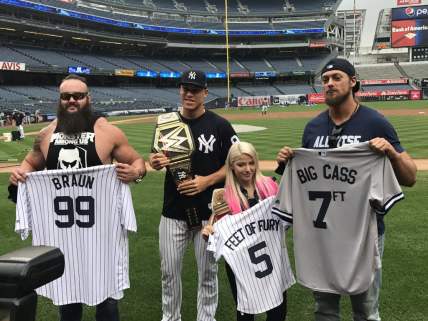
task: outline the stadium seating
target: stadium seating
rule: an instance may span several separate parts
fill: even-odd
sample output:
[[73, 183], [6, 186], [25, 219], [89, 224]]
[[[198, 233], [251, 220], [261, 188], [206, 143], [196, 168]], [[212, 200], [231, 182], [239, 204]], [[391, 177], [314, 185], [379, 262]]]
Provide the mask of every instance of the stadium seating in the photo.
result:
[[23, 53], [18, 49], [1, 45], [0, 46], [0, 57], [7, 57], [8, 61], [17, 61], [36, 66], [43, 66], [46, 64], [44, 63], [38, 59], [34, 59], [34, 58]]
[[426, 78], [428, 77], [428, 63], [426, 62], [419, 62], [409, 63], [403, 62], [405, 63], [400, 63], [400, 66], [404, 69], [408, 76], [412, 77], [417, 79]]
[[313, 88], [310, 85], [306, 84], [275, 84], [276, 88], [281, 91], [282, 94], [300, 94], [304, 95], [313, 92]]
[[396, 79], [404, 76], [400, 72], [395, 66], [394, 64], [383, 64], [381, 65], [357, 65], [356, 68], [357, 74], [359, 75], [359, 79]]

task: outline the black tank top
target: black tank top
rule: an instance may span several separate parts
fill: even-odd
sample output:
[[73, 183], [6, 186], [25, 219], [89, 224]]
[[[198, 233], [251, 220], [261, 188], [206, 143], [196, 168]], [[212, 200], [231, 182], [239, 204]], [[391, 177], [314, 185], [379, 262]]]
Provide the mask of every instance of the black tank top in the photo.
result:
[[95, 140], [94, 125], [98, 117], [95, 117], [87, 130], [79, 134], [67, 135], [61, 132], [56, 128], [51, 138], [47, 155], [46, 166], [47, 169], [74, 169], [90, 167], [99, 165], [103, 165], [96, 151], [95, 144]]

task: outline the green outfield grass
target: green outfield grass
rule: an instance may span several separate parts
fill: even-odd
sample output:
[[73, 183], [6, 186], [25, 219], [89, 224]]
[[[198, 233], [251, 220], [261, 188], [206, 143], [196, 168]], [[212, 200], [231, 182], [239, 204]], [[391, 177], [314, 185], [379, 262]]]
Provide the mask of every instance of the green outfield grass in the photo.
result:
[[[257, 132], [240, 134], [241, 139], [248, 141], [253, 143], [258, 151], [260, 159], [268, 160], [275, 159], [276, 152], [283, 146], [299, 147], [303, 129], [309, 118], [283, 119], [263, 119], [261, 116], [259, 120], [233, 121], [233, 124], [245, 124], [265, 127], [266, 130]], [[370, 106], [377, 106], [379, 109], [404, 107], [407, 108], [421, 108], [425, 104], [427, 110], [427, 114], [415, 116], [390, 116], [389, 119], [396, 129], [402, 142], [402, 144], [414, 158], [428, 158], [428, 150], [424, 137], [428, 137], [428, 105], [428, 101], [420, 101], [410, 102], [392, 102], [370, 103]], [[128, 124], [127, 123], [118, 125], [126, 134], [130, 142], [140, 154], [147, 155], [150, 151], [154, 123]], [[0, 140], [0, 161], [4, 161], [8, 159], [15, 159], [22, 160], [26, 153], [31, 147], [33, 141], [33, 137], [29, 137], [22, 141], [7, 143]], [[310, 107], [312, 108], [293, 106], [295, 107], [282, 108], [276, 107], [274, 108], [285, 113], [296, 110], [306, 110], [315, 108], [321, 110], [325, 110], [326, 106]], [[245, 109], [243, 110], [216, 110], [216, 112], [223, 114], [250, 113], [260, 113], [253, 109]], [[38, 130], [42, 127], [38, 124], [25, 127], [27, 132]], [[110, 121], [124, 119], [124, 117], [111, 117]]]
[[[419, 172], [417, 183], [413, 188], [404, 188], [406, 199], [395, 206], [388, 214], [386, 221], [387, 226], [385, 252], [383, 263], [383, 289], [381, 293], [381, 308], [382, 320], [391, 321], [428, 321], [428, 281], [426, 265], [428, 261], [427, 215], [428, 193], [428, 172]], [[140, 185], [131, 185], [138, 224], [138, 233], [130, 235], [130, 268], [131, 288], [125, 292], [125, 297], [120, 304], [122, 321], [161, 321], [160, 261], [158, 251], [158, 227], [162, 202], [163, 180], [163, 173], [150, 172]], [[233, 121], [237, 124], [246, 124], [267, 127], [264, 131], [240, 134], [240, 139], [254, 143], [262, 159], [274, 159], [278, 149], [284, 145], [295, 147], [300, 146], [300, 138], [307, 119], [271, 120], [261, 119], [249, 121]], [[428, 135], [428, 117], [422, 116], [388, 117], [398, 131], [403, 144], [412, 156], [418, 158], [428, 158], [428, 150], [426, 142]], [[29, 240], [23, 241], [14, 232], [15, 205], [6, 199], [8, 175], [0, 173], [0, 254], [31, 244]], [[195, 321], [196, 309], [196, 291], [197, 271], [191, 246], [186, 254], [183, 272], [183, 294], [182, 321]], [[288, 321], [312, 321], [313, 301], [310, 291], [296, 284], [289, 292], [288, 301], [289, 316]], [[126, 132], [131, 144], [147, 158], [152, 140], [153, 124], [122, 124], [118, 126]], [[225, 275], [223, 262], [219, 263], [219, 305], [216, 317], [217, 321], [234, 321], [234, 308], [233, 301]], [[16, 158], [21, 160], [31, 146], [33, 139], [29, 137], [23, 141], [8, 143], [0, 141], [0, 161]], [[58, 320], [56, 308], [47, 300], [40, 297], [37, 321], [53, 321]], [[426, 102], [390, 102], [381, 104], [380, 108], [421, 108], [427, 106]], [[350, 305], [348, 299], [343, 300], [344, 321], [350, 321]], [[94, 309], [85, 310], [85, 321], [94, 320]], [[220, 111], [222, 113], [258, 113], [253, 110], [233, 111]], [[26, 126], [26, 131], [38, 130], [40, 125]], [[290, 234], [287, 242], [291, 250], [292, 244]], [[293, 109], [281, 108], [285, 112]], [[326, 108], [321, 106], [316, 108], [320, 110]], [[258, 316], [257, 321], [265, 320]]]
[[[387, 228], [383, 275], [383, 289], [381, 295], [381, 309], [383, 320], [412, 321], [428, 320], [428, 291], [428, 279], [426, 275], [426, 262], [428, 262], [428, 243], [427, 234], [428, 218], [426, 209], [428, 190], [428, 172], [420, 172], [418, 176], [418, 182], [414, 188], [405, 188], [406, 199], [395, 206], [388, 214], [386, 221]], [[131, 186], [138, 223], [138, 232], [130, 236], [130, 268], [131, 288], [125, 292], [125, 298], [120, 302], [122, 321], [160, 321], [161, 315], [160, 262], [158, 252], [158, 226], [161, 208], [163, 173], [150, 172], [141, 184]], [[0, 254], [27, 245], [29, 241], [23, 241], [13, 232], [15, 211], [14, 204], [6, 200], [7, 174], [0, 174], [0, 218], [2, 223], [0, 227]], [[189, 248], [185, 257], [183, 277], [183, 320], [193, 320], [196, 313], [196, 289], [197, 271], [193, 256], [193, 249]], [[289, 321], [312, 321], [313, 301], [310, 291], [295, 284], [288, 293]], [[224, 271], [223, 261], [219, 263], [219, 283], [220, 291], [217, 321], [232, 321], [234, 314], [232, 299]], [[38, 321], [57, 321], [57, 310], [48, 300], [40, 298], [38, 309]], [[350, 307], [348, 299], [343, 299], [344, 313], [348, 315], [342, 320], [350, 321], [349, 312]], [[84, 321], [93, 320], [94, 309], [87, 309]], [[288, 241], [290, 250], [292, 244], [290, 235]], [[259, 316], [258, 321], [265, 320]]]

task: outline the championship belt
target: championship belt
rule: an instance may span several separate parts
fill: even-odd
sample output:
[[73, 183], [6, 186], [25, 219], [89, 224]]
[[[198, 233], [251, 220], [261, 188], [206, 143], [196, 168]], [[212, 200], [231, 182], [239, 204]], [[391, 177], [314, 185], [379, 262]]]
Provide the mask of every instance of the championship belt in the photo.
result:
[[224, 216], [231, 213], [229, 208], [224, 198], [224, 188], [220, 188], [213, 191], [211, 203], [212, 213], [208, 221], [208, 223], [204, 228], [202, 235], [205, 241], [208, 241], [209, 234], [213, 234], [213, 224], [215, 223]]
[[[153, 142], [153, 152], [162, 153], [168, 158], [170, 162], [167, 169], [171, 174], [177, 186], [183, 181], [193, 179], [191, 164], [191, 155], [194, 150], [193, 136], [188, 125], [182, 122], [178, 113], [174, 112], [158, 115], [157, 122]], [[190, 229], [196, 229], [201, 227], [201, 222], [193, 197], [181, 196], [184, 207], [186, 221]]]
[[211, 206], [212, 208], [212, 214], [208, 223], [212, 225], [225, 215], [230, 214], [230, 210], [225, 200], [224, 199], [224, 188], [219, 188], [221, 189], [216, 189], [213, 191], [212, 198]]

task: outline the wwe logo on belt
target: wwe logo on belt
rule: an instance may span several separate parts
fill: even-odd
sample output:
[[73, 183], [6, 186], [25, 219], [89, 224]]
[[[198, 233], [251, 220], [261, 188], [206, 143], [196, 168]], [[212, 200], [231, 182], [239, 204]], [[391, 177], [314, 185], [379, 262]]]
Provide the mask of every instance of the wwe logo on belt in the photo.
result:
[[[188, 139], [184, 130], [182, 127], [177, 127], [160, 137], [158, 141], [162, 143], [162, 149], [166, 151], [184, 152], [188, 151], [189, 148], [182, 145], [182, 143], [187, 141]], [[180, 136], [183, 132], [184, 136]]]

